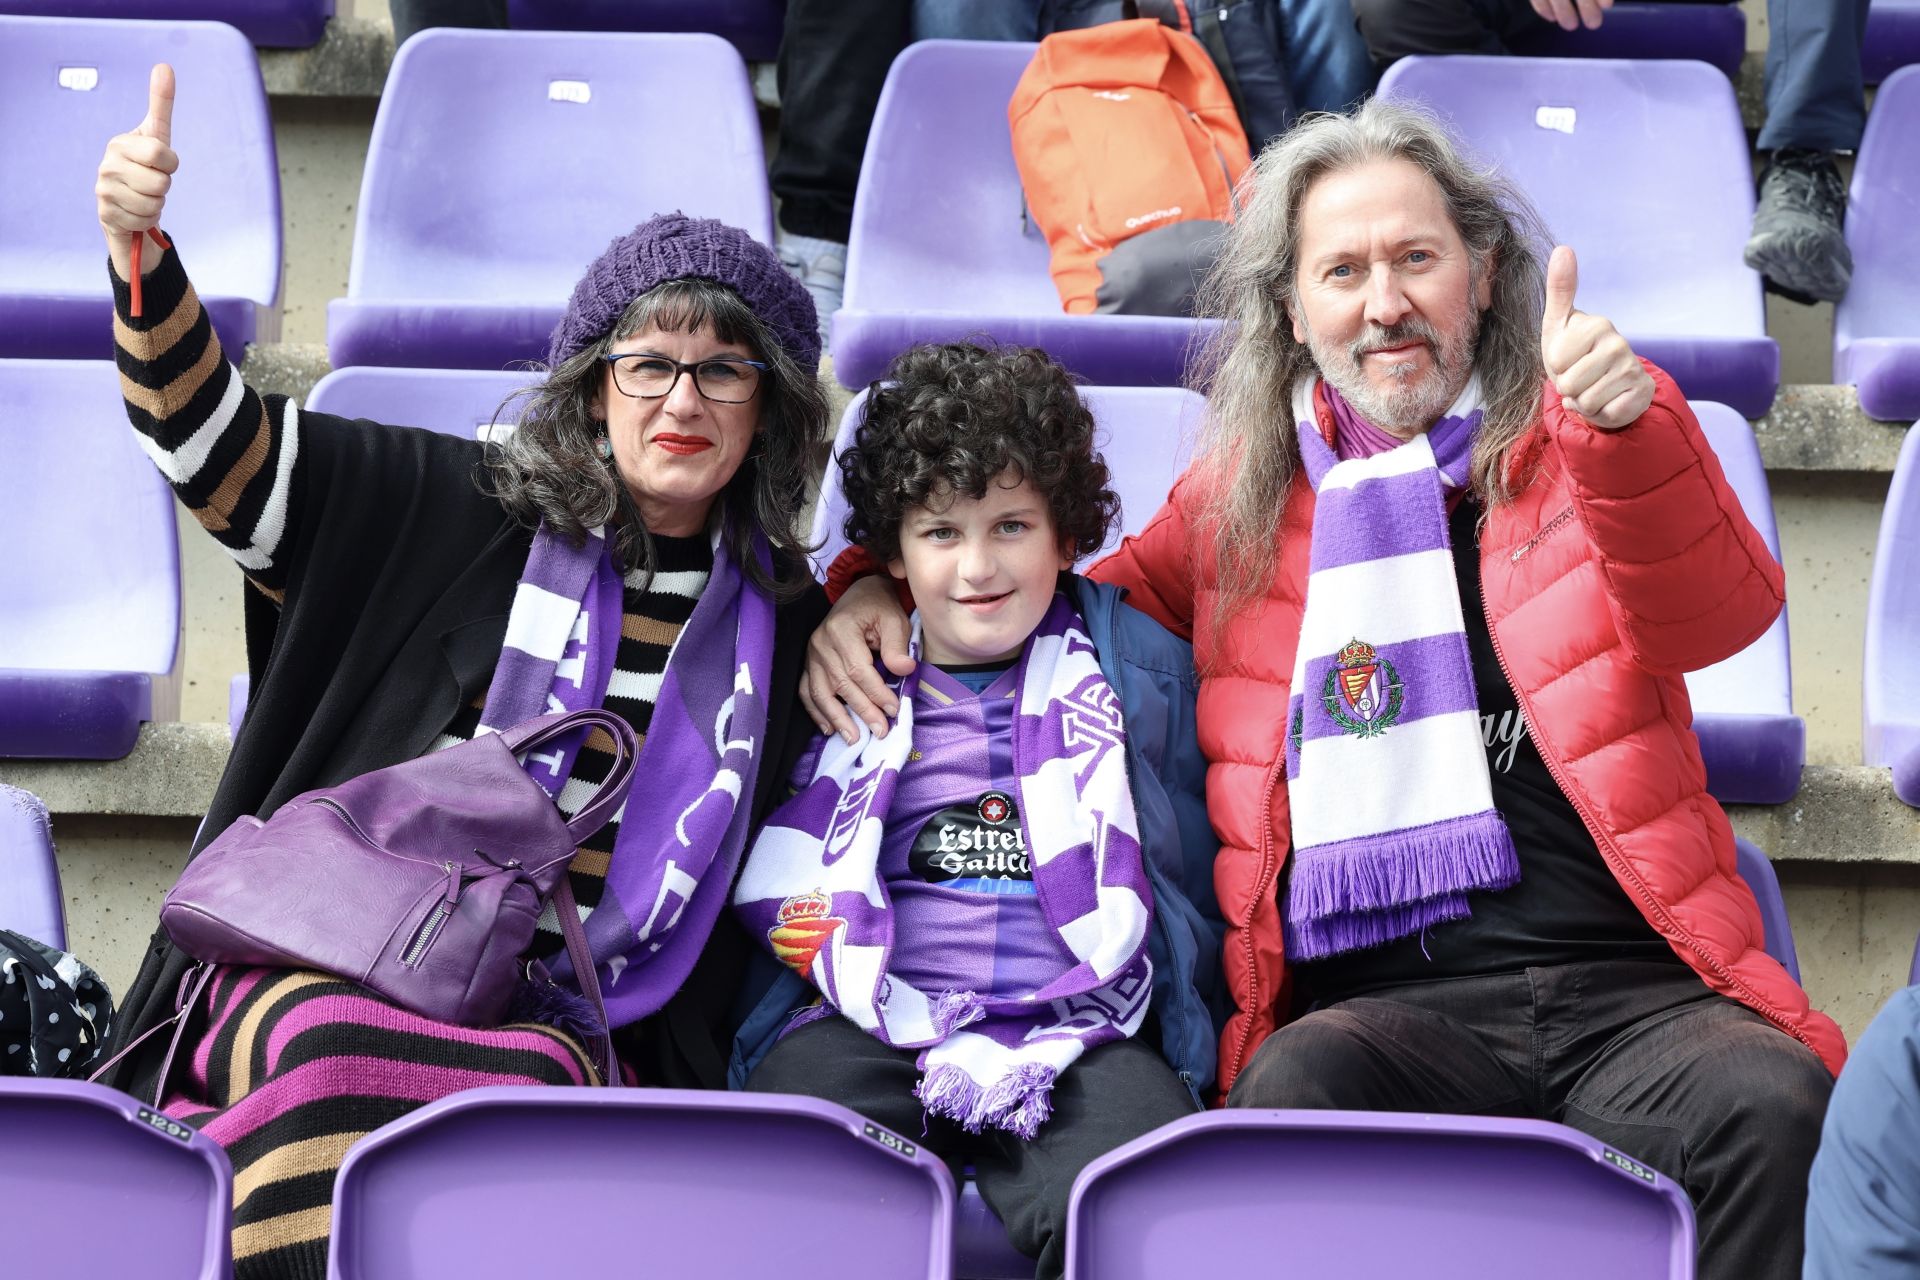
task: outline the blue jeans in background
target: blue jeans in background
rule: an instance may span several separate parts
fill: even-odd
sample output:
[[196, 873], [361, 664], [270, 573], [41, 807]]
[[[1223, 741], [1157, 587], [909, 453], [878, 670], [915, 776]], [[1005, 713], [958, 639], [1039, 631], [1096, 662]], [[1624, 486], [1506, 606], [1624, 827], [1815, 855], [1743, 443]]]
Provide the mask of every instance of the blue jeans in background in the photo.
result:
[[[1376, 76], [1365, 44], [1357, 30], [1349, 0], [1228, 0], [1225, 9], [1244, 4], [1269, 4], [1278, 11], [1285, 40], [1284, 61], [1287, 78], [1300, 111], [1343, 110], [1372, 92]], [[914, 39], [946, 38], [1032, 42], [1052, 33], [1120, 19], [1125, 13], [1121, 0], [912, 0], [912, 30]]]

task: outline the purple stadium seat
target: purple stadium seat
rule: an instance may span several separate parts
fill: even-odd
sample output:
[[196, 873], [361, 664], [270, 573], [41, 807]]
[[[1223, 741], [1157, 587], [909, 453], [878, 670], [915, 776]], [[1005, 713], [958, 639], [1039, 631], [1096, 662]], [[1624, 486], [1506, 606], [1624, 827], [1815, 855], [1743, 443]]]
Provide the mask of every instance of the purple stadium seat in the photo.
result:
[[1834, 383], [1856, 385], [1862, 408], [1872, 417], [1899, 422], [1920, 418], [1920, 67], [1907, 67], [1890, 75], [1877, 91], [1851, 181], [1846, 229], [1855, 264], [1852, 285], [1835, 310]]
[[34, 795], [18, 788], [0, 783], [0, 927], [64, 949], [65, 945], [64, 905], [47, 810]]
[[834, 315], [831, 344], [836, 375], [843, 386], [859, 387], [879, 376], [893, 356], [914, 343], [986, 335], [1008, 342], [1040, 346], [1092, 384], [1171, 386], [1180, 382], [1193, 337], [1205, 327], [1181, 317], [1065, 315], [1049, 273], [1046, 240], [1028, 218], [1012, 154], [1006, 105], [1035, 48], [1032, 44], [934, 40], [911, 45], [892, 64], [870, 133], [853, 214], [843, 307]]
[[772, 227], [763, 143], [745, 65], [734, 48], [712, 35], [583, 34], [435, 29], [410, 39], [395, 59], [374, 125], [361, 189], [347, 295], [328, 304], [328, 339], [331, 364], [487, 369], [545, 356], [549, 337], [581, 272], [616, 238], [653, 214], [675, 210], [721, 219], [771, 243]]
[[0, 127], [14, 140], [7, 155], [14, 180], [0, 184], [0, 357], [96, 358], [111, 355], [111, 302], [103, 242], [93, 212], [92, 188], [106, 139], [136, 127], [147, 112], [150, 67], [157, 61], [171, 61], [179, 78], [172, 138], [183, 162], [167, 204], [163, 229], [177, 239], [224, 346], [237, 359], [247, 342], [274, 336], [281, 265], [281, 223], [276, 152], [255, 50], [236, 30], [218, 23], [0, 17]]
[[1576, 248], [1580, 266], [1579, 307], [1611, 318], [1639, 353], [1665, 368], [1690, 397], [1726, 403], [1751, 419], [1767, 412], [1779, 383], [1779, 352], [1766, 331], [1760, 277], [1741, 261], [1754, 207], [1750, 150], [1732, 86], [1724, 75], [1695, 62], [1473, 57], [1406, 57], [1383, 77], [1381, 94], [1430, 104], [1484, 158], [1502, 167], [1535, 202], [1555, 238]]
[[957, 1280], [1031, 1280], [1035, 1272], [1034, 1260], [1019, 1253], [1008, 1240], [1004, 1226], [981, 1196], [970, 1176], [957, 1194], [953, 1234], [955, 1258], [953, 1274]]
[[771, 61], [777, 54], [784, 24], [785, 0], [704, 0], [693, 6], [682, 0], [508, 0], [509, 25], [515, 28], [577, 31], [704, 32], [719, 35], [734, 44], [743, 58], [753, 61]]
[[1914, 428], [1905, 437], [1882, 516], [1870, 583], [1864, 658], [1863, 703], [1863, 759], [1867, 765], [1891, 768], [1894, 792], [1907, 804], [1920, 807], [1920, 682], [1914, 675], [1920, 668], [1920, 554], [1920, 428]]
[[504, 404], [509, 417], [500, 425], [510, 428], [515, 405], [506, 404], [510, 396], [537, 383], [540, 375], [511, 371], [404, 369], [358, 366], [332, 371], [316, 383], [305, 404], [305, 409], [350, 419], [363, 418], [391, 425], [416, 427], [472, 438], [487, 439]]
[[1598, 30], [1568, 32], [1544, 20], [1522, 37], [1511, 42], [1515, 52], [1533, 56], [1627, 59], [1690, 59], [1710, 63], [1732, 79], [1738, 72], [1746, 47], [1746, 18], [1737, 3], [1639, 3], [1627, 0], [1608, 9]]
[[[1711, 794], [1724, 803], [1782, 803], [1798, 793], [1805, 756], [1805, 723], [1793, 712], [1787, 608], [1783, 607], [1770, 629], [1732, 658], [1686, 676]], [[1740, 415], [1723, 404], [1696, 401], [1691, 404], [1746, 514], [1778, 560], [1780, 547], [1766, 473], [1752, 429]]]
[[833, 1104], [802, 1097], [678, 1090], [493, 1087], [459, 1093], [385, 1126], [357, 1143], [342, 1164], [335, 1188], [330, 1280], [504, 1280], [567, 1273], [697, 1275], [706, 1280], [758, 1280], [783, 1273], [891, 1280], [909, 1276], [945, 1280], [951, 1275], [953, 1182], [944, 1164], [911, 1139], [898, 1137]]
[[0, 562], [0, 756], [115, 759], [131, 751], [142, 721], [177, 717], [181, 594], [174, 498], [127, 422], [116, 369], [110, 361], [0, 360], [0, 475], [25, 478], [0, 505], [0, 543], [10, 550]]
[[1800, 979], [1797, 954], [1783, 897], [1776, 874], [1767, 855], [1757, 846], [1744, 839], [1736, 839], [1737, 871], [1756, 897], [1764, 927], [1764, 949], [1768, 955], [1780, 962], [1797, 983]]
[[[1163, 505], [1174, 481], [1184, 469], [1204, 411], [1205, 400], [1193, 392], [1177, 388], [1127, 387], [1083, 387], [1079, 390], [1096, 418], [1096, 440], [1112, 472], [1112, 487], [1122, 500], [1122, 522], [1101, 549], [1081, 562], [1088, 565], [1117, 546], [1123, 536], [1139, 531]], [[841, 419], [833, 449], [834, 462], [827, 469], [816, 505], [810, 541], [821, 546], [811, 557], [818, 577], [824, 580], [826, 569], [847, 544], [843, 531], [846, 508], [837, 459], [852, 444], [867, 397], [864, 390], [854, 397]]]
[[1862, 66], [1867, 84], [1882, 82], [1897, 69], [1920, 62], [1920, 0], [1871, 0], [1863, 48]]
[[250, 674], [243, 672], [230, 677], [229, 690], [228, 723], [230, 740], [237, 738], [241, 726], [243, 722], [250, 697]]
[[0, 1161], [0, 1229], [6, 1275], [25, 1278], [85, 1275], [222, 1280], [230, 1275], [232, 1175], [228, 1157], [216, 1142], [115, 1090], [76, 1081], [0, 1076], [0, 1131], [10, 1158]]
[[1328, 1111], [1233, 1110], [1184, 1117], [1096, 1160], [1078, 1177], [1070, 1204], [1067, 1273], [1070, 1280], [1112, 1280], [1204, 1274], [1272, 1275], [1281, 1259], [1288, 1275], [1370, 1280], [1419, 1276], [1426, 1280], [1607, 1280], [1693, 1277], [1695, 1248], [1692, 1212], [1684, 1190], [1630, 1157], [1570, 1128], [1544, 1122], [1473, 1117]]
[[[258, 46], [300, 48], [318, 43], [335, 8], [335, 0], [0, 0], [0, 14], [102, 19], [202, 20], [227, 23], [237, 28], [252, 43]], [[113, 131], [119, 132], [139, 121], [137, 117]]]

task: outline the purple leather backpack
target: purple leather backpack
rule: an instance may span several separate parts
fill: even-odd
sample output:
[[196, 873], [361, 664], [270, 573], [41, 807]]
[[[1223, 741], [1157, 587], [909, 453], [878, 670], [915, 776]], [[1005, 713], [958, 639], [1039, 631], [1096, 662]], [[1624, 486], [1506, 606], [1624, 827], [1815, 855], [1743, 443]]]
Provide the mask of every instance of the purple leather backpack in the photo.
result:
[[[191, 861], [161, 907], [162, 924], [177, 947], [202, 962], [316, 970], [349, 979], [424, 1017], [470, 1026], [498, 1026], [506, 1019], [521, 983], [548, 981], [540, 967], [521, 963], [545, 901], [553, 899], [578, 982], [605, 1028], [604, 1007], [566, 872], [575, 850], [620, 808], [632, 784], [638, 744], [634, 730], [616, 713], [592, 709], [546, 716], [289, 800], [267, 820], [242, 816]], [[603, 729], [613, 739], [615, 764], [597, 793], [570, 823], [515, 758], [568, 733]], [[604, 1034], [594, 1047], [608, 1083], [618, 1082]]]

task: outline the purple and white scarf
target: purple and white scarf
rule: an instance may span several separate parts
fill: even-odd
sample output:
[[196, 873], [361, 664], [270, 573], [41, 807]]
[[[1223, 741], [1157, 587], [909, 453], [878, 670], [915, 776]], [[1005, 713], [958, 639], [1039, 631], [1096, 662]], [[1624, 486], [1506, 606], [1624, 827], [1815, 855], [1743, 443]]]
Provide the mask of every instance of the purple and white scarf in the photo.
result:
[[[716, 536], [712, 576], [671, 651], [609, 865], [604, 895], [584, 923], [611, 1026], [620, 1027], [654, 1013], [677, 991], [709, 938], [746, 842], [754, 783], [765, 749], [774, 631], [773, 603], [744, 577]], [[576, 547], [541, 524], [510, 610], [505, 644], [484, 704], [480, 733], [507, 728], [540, 715], [602, 706], [623, 631], [623, 585], [601, 528]], [[568, 779], [584, 735], [575, 735], [565, 746], [526, 757], [528, 773], [558, 799]], [[572, 966], [563, 952], [548, 962], [556, 977], [572, 978]], [[756, 538], [755, 554], [765, 568], [772, 560], [766, 542]], [[626, 819], [637, 800], [647, 811]]]
[[[750, 852], [735, 894], [735, 908], [754, 936], [819, 989], [834, 1009], [891, 1046], [921, 1049], [916, 1095], [930, 1114], [946, 1117], [977, 1134], [988, 1124], [1030, 1139], [1049, 1116], [1052, 1082], [1089, 1048], [1133, 1035], [1142, 1023], [1151, 995], [1152, 969], [1144, 944], [1153, 909], [1126, 769], [1125, 739], [1119, 700], [1105, 679], [1082, 620], [1066, 598], [1057, 594], [1019, 659], [1011, 745], [1023, 831], [1042, 915], [1078, 963], [1023, 998], [996, 999], [971, 991], [924, 991], [893, 974], [894, 915], [879, 864], [883, 829], [900, 770], [911, 751], [915, 673], [899, 683], [899, 718], [884, 739], [865, 731], [856, 745], [828, 737], [810, 783], [769, 819]], [[919, 618], [913, 619], [913, 652], [919, 656]]]
[[1311, 960], [1376, 946], [1470, 914], [1468, 893], [1512, 886], [1521, 872], [1506, 822], [1493, 806], [1473, 675], [1448, 532], [1447, 496], [1467, 484], [1474, 438], [1485, 413], [1477, 378], [1426, 434], [1373, 456], [1340, 460], [1315, 423], [1313, 380], [1296, 385], [1293, 405], [1307, 479], [1316, 492], [1307, 594], [1291, 687], [1286, 761], [1293, 849], [1284, 914], [1289, 959]]

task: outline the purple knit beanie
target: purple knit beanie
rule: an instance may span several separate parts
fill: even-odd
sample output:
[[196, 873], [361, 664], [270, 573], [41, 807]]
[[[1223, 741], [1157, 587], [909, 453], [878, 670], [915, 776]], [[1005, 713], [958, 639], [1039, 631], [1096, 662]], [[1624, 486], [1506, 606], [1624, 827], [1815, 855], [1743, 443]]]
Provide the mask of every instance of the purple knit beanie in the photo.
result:
[[679, 212], [657, 215], [611, 243], [580, 279], [550, 340], [548, 367], [555, 367], [608, 333], [633, 300], [665, 281], [696, 276], [732, 287], [766, 326], [783, 349], [810, 376], [817, 376], [821, 349], [815, 305], [805, 287], [782, 267], [774, 252], [743, 231], [712, 219], [693, 218]]

